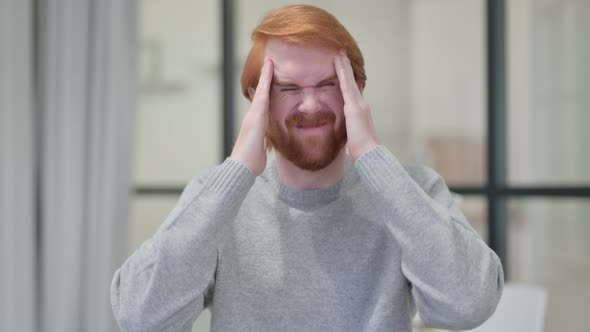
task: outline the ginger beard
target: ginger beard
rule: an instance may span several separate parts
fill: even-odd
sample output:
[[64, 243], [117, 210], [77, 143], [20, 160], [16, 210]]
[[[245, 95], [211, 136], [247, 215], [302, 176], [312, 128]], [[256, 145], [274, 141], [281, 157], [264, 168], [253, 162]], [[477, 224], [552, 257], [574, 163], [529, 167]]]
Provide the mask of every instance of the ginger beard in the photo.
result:
[[[335, 128], [336, 116], [333, 112], [321, 111], [310, 115], [300, 112], [296, 112], [288, 116], [284, 121], [287, 131], [281, 129], [278, 122], [270, 117], [266, 136], [268, 143], [280, 153], [285, 158], [301, 169], [312, 171], [321, 170], [330, 164], [338, 155], [347, 142], [347, 135], [345, 122], [341, 121]], [[316, 127], [327, 123], [329, 129], [320, 134], [306, 135], [300, 133], [298, 128], [303, 128]]]

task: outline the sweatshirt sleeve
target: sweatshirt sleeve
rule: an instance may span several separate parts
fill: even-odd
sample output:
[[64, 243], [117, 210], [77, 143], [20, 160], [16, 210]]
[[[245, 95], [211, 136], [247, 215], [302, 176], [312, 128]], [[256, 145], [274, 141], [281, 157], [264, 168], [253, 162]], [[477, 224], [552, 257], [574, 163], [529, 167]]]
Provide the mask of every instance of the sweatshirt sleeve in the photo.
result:
[[367, 187], [374, 196], [377, 205], [383, 212], [384, 222], [402, 249], [402, 272], [411, 284], [413, 294], [420, 317], [426, 326], [454, 330], [472, 329], [481, 324], [492, 315], [501, 296], [503, 285], [503, 270], [499, 259], [467, 222], [458, 203], [452, 197], [442, 178], [432, 170], [424, 167], [415, 177], [419, 180], [420, 184], [414, 179], [391, 153], [384, 146], [379, 146], [363, 155], [356, 161], [355, 166]]
[[154, 236], [141, 245], [115, 273], [111, 287], [111, 298], [114, 315], [122, 331], [190, 331], [194, 320], [211, 300], [217, 262], [218, 246], [223, 228], [235, 218], [241, 204], [255, 180], [255, 175], [247, 168], [237, 161], [229, 159], [214, 169], [208, 176], [193, 179], [185, 189], [179, 201]]

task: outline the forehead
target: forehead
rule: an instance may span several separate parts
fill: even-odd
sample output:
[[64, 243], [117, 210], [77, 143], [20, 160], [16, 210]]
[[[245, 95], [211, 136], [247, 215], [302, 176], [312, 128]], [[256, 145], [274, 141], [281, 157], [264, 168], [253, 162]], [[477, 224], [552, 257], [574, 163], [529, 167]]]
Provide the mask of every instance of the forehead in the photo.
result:
[[279, 80], [286, 81], [301, 85], [313, 85], [324, 79], [335, 75], [335, 70], [333, 64], [333, 56], [337, 53], [333, 50], [319, 47], [307, 47], [291, 43], [276, 39], [271, 39], [266, 43], [265, 55], [272, 58], [274, 66], [274, 77]]

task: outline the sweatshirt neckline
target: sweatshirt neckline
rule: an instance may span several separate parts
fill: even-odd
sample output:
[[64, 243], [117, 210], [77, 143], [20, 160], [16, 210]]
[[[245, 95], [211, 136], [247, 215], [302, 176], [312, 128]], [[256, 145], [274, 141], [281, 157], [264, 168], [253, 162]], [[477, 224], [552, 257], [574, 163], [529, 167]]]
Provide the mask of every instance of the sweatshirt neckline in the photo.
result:
[[276, 161], [273, 160], [271, 164], [269, 178], [278, 196], [281, 200], [294, 207], [311, 208], [325, 205], [337, 199], [340, 195], [342, 189], [350, 180], [352, 171], [354, 166], [351, 160], [347, 157], [346, 164], [346, 169], [344, 177], [336, 184], [326, 188], [307, 190], [296, 190], [288, 187], [281, 182], [278, 175]]

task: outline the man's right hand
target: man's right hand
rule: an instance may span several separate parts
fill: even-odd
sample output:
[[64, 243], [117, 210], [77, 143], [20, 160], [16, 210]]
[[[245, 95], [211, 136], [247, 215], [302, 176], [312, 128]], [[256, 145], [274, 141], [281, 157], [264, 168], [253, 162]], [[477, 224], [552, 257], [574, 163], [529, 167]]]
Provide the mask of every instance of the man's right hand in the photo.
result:
[[257, 176], [263, 172], [266, 166], [267, 154], [265, 143], [265, 137], [268, 120], [269, 98], [269, 93], [274, 71], [272, 62], [269, 58], [265, 58], [262, 68], [257, 88], [253, 95], [250, 107], [244, 117], [239, 134], [231, 154], [230, 158], [242, 163], [252, 171]]

